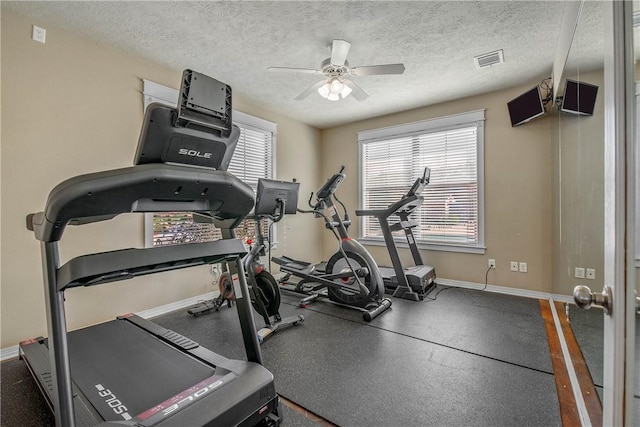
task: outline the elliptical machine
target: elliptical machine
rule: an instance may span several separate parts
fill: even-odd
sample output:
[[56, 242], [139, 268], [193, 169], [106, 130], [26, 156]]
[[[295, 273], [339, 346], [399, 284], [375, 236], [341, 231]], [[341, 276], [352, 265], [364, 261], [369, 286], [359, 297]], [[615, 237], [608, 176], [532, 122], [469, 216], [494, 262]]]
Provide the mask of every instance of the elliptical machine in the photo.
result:
[[[302, 213], [311, 213], [324, 219], [326, 228], [332, 231], [339, 243], [339, 250], [329, 259], [323, 273], [315, 265], [285, 256], [272, 258], [272, 261], [280, 265], [280, 269], [286, 273], [280, 280], [280, 287], [285, 290], [304, 294], [308, 296], [300, 300], [300, 305], [304, 307], [322, 297], [327, 297], [334, 302], [364, 311], [363, 315], [364, 321], [370, 321], [392, 306], [390, 299], [384, 297], [384, 283], [377, 265], [370, 253], [356, 240], [349, 236], [347, 229], [351, 222], [345, 207], [335, 195], [336, 189], [345, 178], [343, 165], [338, 173], [334, 174], [316, 193], [316, 202], [312, 204], [314, 193], [311, 193], [308, 203], [312, 210], [296, 210]], [[337, 211], [334, 199], [342, 206], [344, 213], [343, 219]], [[295, 284], [289, 281], [292, 275], [299, 279]], [[324, 213], [325, 209], [329, 212], [330, 217]]]
[[[247, 241], [250, 246], [249, 251], [242, 261], [246, 275], [251, 303], [256, 312], [262, 316], [265, 326], [257, 331], [259, 342], [264, 342], [270, 335], [288, 327], [304, 322], [304, 315], [291, 316], [283, 319], [279, 312], [281, 297], [278, 282], [260, 261], [260, 256], [266, 255], [266, 248], [270, 241], [266, 240], [262, 231], [262, 222], [268, 219], [275, 223], [279, 222], [286, 214], [296, 214], [299, 183], [264, 179], [259, 179], [254, 215], [248, 218], [255, 221], [257, 242]], [[226, 301], [228, 307], [232, 307], [232, 302], [235, 298], [234, 283], [232, 276], [229, 272], [223, 272], [218, 281], [220, 293], [218, 297], [212, 300], [203, 302], [189, 309], [188, 313], [195, 317], [213, 311], [219, 311]], [[195, 219], [200, 222], [209, 222], [208, 217]]]

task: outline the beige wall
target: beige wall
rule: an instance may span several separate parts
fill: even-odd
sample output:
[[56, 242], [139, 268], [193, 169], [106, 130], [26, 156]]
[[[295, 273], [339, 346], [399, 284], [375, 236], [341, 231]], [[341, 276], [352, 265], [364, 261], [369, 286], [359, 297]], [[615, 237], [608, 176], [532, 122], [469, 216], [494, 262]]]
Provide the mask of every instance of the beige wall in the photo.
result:
[[[542, 117], [516, 128], [511, 128], [506, 103], [539, 82], [536, 81], [524, 86], [422, 108], [324, 130], [322, 134], [322, 154], [323, 176], [328, 177], [342, 164], [346, 165], [347, 179], [341, 186], [339, 195], [352, 213], [358, 206], [358, 155], [357, 132], [486, 108], [485, 137], [485, 235], [486, 251], [484, 255], [422, 250], [424, 262], [436, 267], [438, 277], [484, 284], [488, 258], [496, 259], [497, 269], [489, 273], [488, 280], [489, 284], [547, 292], [551, 291], [551, 256], [549, 242], [551, 238], [551, 126], [549, 117]], [[367, 246], [380, 265], [390, 265], [389, 257], [385, 247]], [[323, 247], [325, 258], [335, 251], [336, 243], [329, 233], [325, 233]], [[528, 262], [528, 273], [510, 272], [510, 261]], [[401, 256], [406, 265], [411, 265], [409, 249], [401, 249]], [[352, 229], [355, 234], [359, 228], [357, 222]]]
[[[46, 334], [46, 327], [39, 244], [25, 226], [25, 215], [43, 209], [48, 193], [56, 184], [75, 175], [132, 165], [142, 118], [142, 77], [177, 89], [181, 70], [169, 69], [99, 45], [56, 28], [53, 23], [32, 21], [2, 11], [2, 91], [1, 218], [1, 348], [12, 346], [24, 339]], [[205, 266], [86, 289], [74, 289], [67, 292], [67, 313], [70, 330], [109, 319], [121, 313], [140, 311], [211, 291], [211, 275]], [[234, 96], [234, 109], [278, 123], [276, 177], [283, 179], [297, 178], [301, 183], [301, 191], [306, 194], [318, 186], [321, 173], [317, 160], [320, 155], [320, 131], [255, 105], [239, 96]], [[62, 262], [81, 254], [143, 245], [143, 216], [130, 214], [104, 223], [69, 228], [61, 244]], [[288, 219], [280, 227], [279, 237], [289, 235], [289, 241], [280, 243], [278, 252], [284, 248], [305, 258], [320, 259], [320, 248], [292, 238], [284, 228], [304, 228], [312, 239], [322, 231], [313, 219], [300, 216]], [[43, 45], [31, 40], [31, 24], [47, 27], [47, 43]]]
[[[554, 177], [553, 182], [554, 195], [553, 202], [554, 229], [552, 244], [554, 257], [553, 292], [570, 295], [576, 285], [587, 285], [598, 290], [604, 280], [604, 152], [604, 80], [602, 71], [567, 77], [592, 84], [599, 87], [593, 116], [581, 116], [559, 112], [555, 113], [553, 140]], [[579, 279], [574, 277], [576, 267], [596, 269], [595, 280]]]

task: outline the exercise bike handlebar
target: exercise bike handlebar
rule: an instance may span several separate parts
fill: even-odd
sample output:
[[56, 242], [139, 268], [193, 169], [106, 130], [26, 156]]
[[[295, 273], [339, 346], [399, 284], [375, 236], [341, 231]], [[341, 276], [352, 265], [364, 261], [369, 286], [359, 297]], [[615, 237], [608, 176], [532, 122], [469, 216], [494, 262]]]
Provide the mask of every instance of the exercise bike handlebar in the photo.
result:
[[286, 199], [277, 198], [276, 203], [276, 208], [273, 214], [262, 214], [256, 215], [257, 218], [264, 217], [268, 218], [275, 223], [279, 222], [284, 217], [285, 213], [286, 203]]

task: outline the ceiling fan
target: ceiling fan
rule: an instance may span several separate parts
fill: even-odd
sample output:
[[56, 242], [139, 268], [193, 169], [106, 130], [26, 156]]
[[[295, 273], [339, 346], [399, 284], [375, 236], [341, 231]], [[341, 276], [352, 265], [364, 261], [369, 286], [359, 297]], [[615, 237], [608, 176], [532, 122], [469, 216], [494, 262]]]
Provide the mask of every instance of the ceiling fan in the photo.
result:
[[404, 64], [391, 64], [350, 67], [346, 59], [351, 46], [350, 42], [337, 39], [331, 43], [331, 57], [324, 60], [321, 65], [320, 69], [315, 69], [280, 67], [269, 67], [268, 71], [278, 71], [324, 75], [326, 78], [314, 84], [297, 96], [295, 100], [301, 100], [309, 96], [312, 92], [316, 91], [325, 98], [331, 101], [336, 101], [343, 99], [352, 94], [357, 101], [364, 101], [369, 96], [352, 79], [352, 77], [375, 75], [402, 74], [405, 69]]

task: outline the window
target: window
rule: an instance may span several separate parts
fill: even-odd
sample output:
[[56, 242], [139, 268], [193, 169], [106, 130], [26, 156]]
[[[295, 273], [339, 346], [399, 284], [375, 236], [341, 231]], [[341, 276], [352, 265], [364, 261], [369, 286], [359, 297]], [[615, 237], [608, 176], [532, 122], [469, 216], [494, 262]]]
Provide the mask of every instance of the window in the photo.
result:
[[[413, 231], [419, 246], [429, 249], [479, 253], [484, 253], [483, 200], [483, 179], [484, 109], [471, 112], [358, 133], [360, 156], [360, 205], [362, 209], [383, 209], [401, 198], [426, 167], [431, 168], [430, 183], [423, 192], [424, 202], [411, 216], [419, 223]], [[360, 238], [370, 244], [383, 244], [384, 240], [377, 218], [363, 217], [361, 221]], [[404, 233], [395, 234], [399, 244], [406, 243]], [[392, 216], [391, 223], [398, 218]]]
[[[252, 187], [256, 191], [259, 178], [272, 178], [274, 174], [274, 153], [276, 137], [276, 124], [244, 113], [233, 110], [232, 115], [233, 121], [241, 130], [240, 137], [229, 166], [228, 171]], [[221, 238], [220, 231], [211, 225], [193, 222], [192, 213], [156, 213], [145, 216], [145, 243], [146, 247], [188, 243], [204, 242]], [[173, 106], [177, 105], [178, 91], [144, 79], [144, 108], [154, 102], [158, 102]], [[255, 220], [245, 220], [236, 231], [239, 238], [256, 238]], [[262, 230], [268, 236], [268, 224], [263, 221]]]

